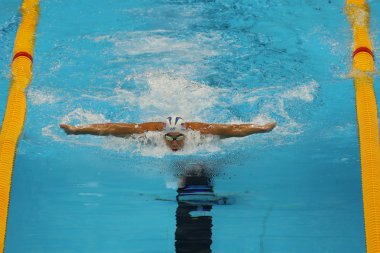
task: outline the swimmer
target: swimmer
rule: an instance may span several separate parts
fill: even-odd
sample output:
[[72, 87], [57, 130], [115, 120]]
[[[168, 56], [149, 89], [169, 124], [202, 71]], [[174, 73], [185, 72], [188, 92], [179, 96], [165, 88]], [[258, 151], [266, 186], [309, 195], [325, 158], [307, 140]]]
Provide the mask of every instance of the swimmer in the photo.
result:
[[197, 131], [204, 135], [215, 135], [221, 138], [240, 137], [244, 137], [252, 134], [269, 132], [276, 126], [276, 122], [268, 123], [264, 125], [248, 124], [215, 124], [196, 122], [186, 122], [180, 117], [167, 117], [166, 122], [149, 122], [137, 124], [133, 123], [114, 123], [94, 124], [79, 126], [74, 126], [66, 124], [60, 124], [60, 126], [67, 134], [74, 135], [85, 134], [105, 136], [111, 135], [112, 136], [127, 138], [134, 134], [142, 134], [149, 131], [156, 131], [164, 133], [163, 138], [168, 148], [175, 152], [183, 149], [186, 139], [185, 131], [188, 130]]

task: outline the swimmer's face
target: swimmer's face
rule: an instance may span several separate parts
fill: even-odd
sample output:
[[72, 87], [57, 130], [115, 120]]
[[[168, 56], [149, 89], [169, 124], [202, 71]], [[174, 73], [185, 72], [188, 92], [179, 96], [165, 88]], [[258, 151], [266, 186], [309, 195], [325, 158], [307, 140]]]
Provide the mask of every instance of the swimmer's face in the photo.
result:
[[164, 139], [166, 144], [171, 150], [175, 152], [182, 149], [184, 145], [185, 141], [185, 136], [182, 134], [178, 132], [171, 132], [164, 135]]

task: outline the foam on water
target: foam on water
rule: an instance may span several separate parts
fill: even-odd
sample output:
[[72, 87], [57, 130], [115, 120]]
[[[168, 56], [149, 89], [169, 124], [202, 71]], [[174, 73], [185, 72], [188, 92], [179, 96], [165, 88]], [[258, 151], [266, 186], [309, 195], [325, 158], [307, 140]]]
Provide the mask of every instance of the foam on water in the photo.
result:
[[213, 107], [224, 103], [220, 98], [227, 94], [228, 90], [219, 88], [211, 87], [205, 84], [190, 80], [179, 73], [175, 74], [158, 70], [156, 71], [148, 71], [141, 74], [134, 74], [126, 76], [125, 80], [136, 83], [141, 88], [131, 91], [125, 89], [122, 84], [118, 84], [113, 90], [113, 94], [109, 95], [102, 94], [90, 95], [86, 94], [81, 96], [96, 100], [109, 102], [116, 106], [129, 107], [137, 107], [136, 110], [145, 112], [139, 117], [143, 121], [162, 121], [167, 115], [180, 115], [186, 119], [197, 120], [201, 120], [206, 119], [208, 115], [212, 114]]
[[58, 97], [50, 91], [46, 90], [41, 90], [34, 88], [30, 88], [27, 92], [27, 96], [33, 106], [34, 105], [51, 104], [60, 101], [60, 98]]
[[96, 113], [92, 113], [91, 111], [86, 110], [82, 108], [76, 108], [76, 109], [70, 112], [62, 118], [61, 123], [66, 123], [82, 125], [84, 124], [88, 124], [103, 123], [109, 122], [111, 121], [107, 120], [103, 114]]
[[48, 137], [56, 142], [68, 143], [73, 144], [77, 146], [85, 146], [96, 147], [100, 146], [99, 142], [97, 142], [94, 140], [82, 140], [84, 139], [77, 136], [69, 136], [69, 137], [62, 135], [61, 131], [60, 134], [57, 129], [57, 125], [52, 125], [51, 123], [50, 125], [43, 127], [41, 131], [42, 136]]
[[222, 89], [208, 86], [204, 84], [192, 81], [180, 75], [173, 75], [156, 71], [154, 72], [149, 72], [139, 75], [131, 77], [138, 83], [142, 82], [147, 84], [146, 92], [144, 92], [136, 99], [141, 110], [151, 112], [143, 115], [142, 116], [142, 120], [147, 120], [150, 118], [156, 118], [158, 114], [162, 121], [162, 115], [182, 115], [185, 119], [198, 120], [202, 120], [220, 101], [218, 99], [223, 91]]
[[162, 56], [159, 61], [177, 61], [180, 54], [182, 60], [187, 60], [193, 62], [199, 61], [207, 57], [219, 55], [217, 51], [213, 49], [213, 43], [215, 43], [222, 37], [218, 32], [208, 33], [196, 33], [190, 38], [183, 39], [173, 36], [173, 31], [167, 30], [152, 30], [150, 31], [121, 32], [111, 35], [105, 35], [93, 37], [86, 37], [96, 42], [107, 42], [112, 44], [110, 52], [117, 57], [123, 58], [126, 55], [134, 56], [148, 54], [161, 54], [165, 56], [163, 60]]
[[281, 96], [285, 99], [298, 99], [307, 102], [312, 102], [316, 91], [319, 86], [315, 80], [313, 80], [306, 84], [298, 86], [284, 92]]
[[281, 122], [275, 129], [275, 133], [285, 136], [294, 135], [300, 135], [303, 131], [302, 124], [297, 122], [297, 120], [291, 116], [287, 110], [288, 103], [296, 101], [298, 103], [299, 101], [304, 102], [311, 103], [316, 95], [319, 84], [313, 80], [308, 83], [293, 87], [294, 88], [280, 92], [274, 95], [272, 100], [269, 100], [260, 110], [259, 114], [252, 119], [252, 121], [263, 123], [274, 120]]
[[[63, 142], [72, 143], [76, 145], [85, 146], [101, 146], [100, 142], [93, 139], [91, 140], [84, 140], [79, 136], [73, 135], [65, 136], [62, 130], [58, 128], [58, 124], [50, 124], [42, 128], [41, 132], [42, 136], [48, 137], [53, 140], [57, 142]], [[104, 123], [109, 122], [103, 114], [92, 113], [92, 112], [88, 110], [84, 110], [83, 108], [77, 108], [61, 118], [60, 123], [75, 125], [80, 125], [100, 123]]]

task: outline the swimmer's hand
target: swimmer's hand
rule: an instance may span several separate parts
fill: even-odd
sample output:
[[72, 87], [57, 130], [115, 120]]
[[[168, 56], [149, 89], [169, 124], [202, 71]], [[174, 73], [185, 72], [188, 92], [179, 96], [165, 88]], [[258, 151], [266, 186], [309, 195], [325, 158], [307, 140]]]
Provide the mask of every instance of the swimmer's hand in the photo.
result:
[[65, 131], [65, 133], [69, 135], [76, 134], [77, 128], [74, 126], [66, 124], [62, 124], [58, 125]]
[[275, 122], [270, 122], [272, 123], [268, 123], [264, 125], [263, 126], [263, 130], [264, 128], [265, 132], [269, 132], [271, 131], [276, 127], [277, 123]]

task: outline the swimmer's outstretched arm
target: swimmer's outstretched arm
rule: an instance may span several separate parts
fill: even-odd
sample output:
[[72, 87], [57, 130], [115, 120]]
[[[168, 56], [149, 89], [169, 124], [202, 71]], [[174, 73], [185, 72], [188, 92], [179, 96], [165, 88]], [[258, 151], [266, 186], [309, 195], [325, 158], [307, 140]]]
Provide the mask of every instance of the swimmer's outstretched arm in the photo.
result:
[[244, 137], [252, 134], [269, 132], [276, 126], [276, 122], [272, 122], [264, 125], [248, 124], [212, 124], [196, 122], [185, 122], [185, 128], [200, 132], [202, 134], [208, 134], [217, 135], [222, 138], [237, 137]]
[[127, 137], [132, 134], [140, 134], [149, 131], [162, 131], [164, 128], [164, 123], [160, 122], [149, 122], [145, 123], [138, 124], [130, 123], [132, 124], [122, 123], [114, 123], [94, 124], [78, 126], [74, 126], [66, 124], [60, 124], [60, 127], [68, 134], [72, 134], [76, 135], [83, 134], [98, 135], [105, 136], [110, 135], [118, 137]]

